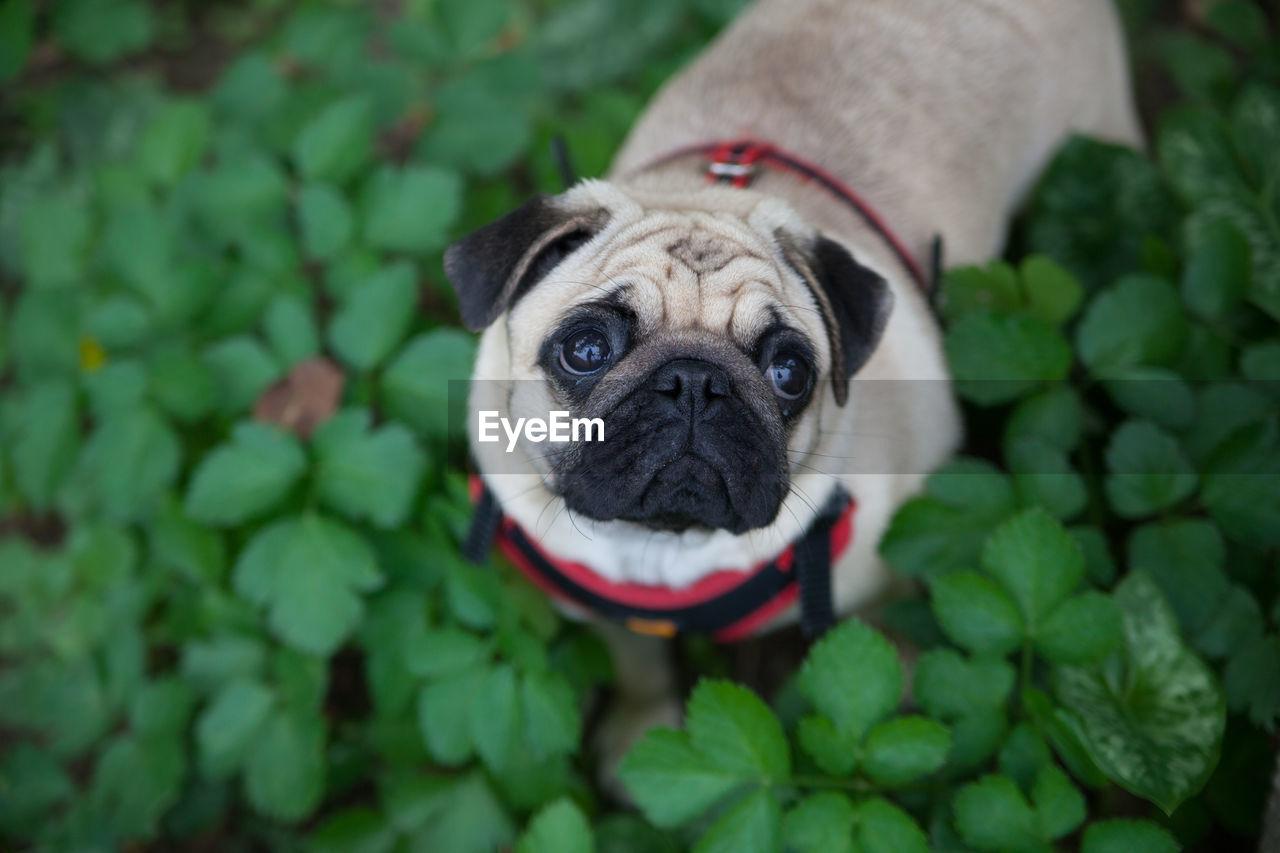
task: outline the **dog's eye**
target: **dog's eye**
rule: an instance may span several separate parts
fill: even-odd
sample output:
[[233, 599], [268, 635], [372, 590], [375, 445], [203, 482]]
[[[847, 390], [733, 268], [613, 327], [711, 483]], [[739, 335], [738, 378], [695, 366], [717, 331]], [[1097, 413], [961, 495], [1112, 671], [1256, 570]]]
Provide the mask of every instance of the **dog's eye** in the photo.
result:
[[768, 378], [776, 394], [786, 400], [796, 400], [803, 396], [809, 388], [810, 370], [806, 362], [794, 354], [784, 352], [775, 357], [767, 371]]
[[608, 360], [611, 353], [611, 348], [605, 335], [602, 331], [593, 328], [578, 331], [568, 336], [561, 346], [560, 361], [565, 370], [574, 374], [589, 374], [600, 370]]

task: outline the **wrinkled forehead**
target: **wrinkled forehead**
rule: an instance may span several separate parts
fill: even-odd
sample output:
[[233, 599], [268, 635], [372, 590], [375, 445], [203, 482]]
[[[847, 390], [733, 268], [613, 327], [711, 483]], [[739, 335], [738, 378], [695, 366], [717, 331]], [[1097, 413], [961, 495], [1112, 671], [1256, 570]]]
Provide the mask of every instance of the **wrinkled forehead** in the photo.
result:
[[786, 322], [798, 331], [813, 335], [812, 321], [821, 322], [815, 304], [795, 274], [788, 274], [770, 241], [735, 215], [702, 211], [650, 211], [606, 236], [590, 255], [583, 258], [576, 274], [603, 289], [579, 293], [575, 303], [605, 299], [622, 300], [634, 314], [642, 334], [664, 329], [705, 329], [744, 343], [752, 340], [768, 325]]

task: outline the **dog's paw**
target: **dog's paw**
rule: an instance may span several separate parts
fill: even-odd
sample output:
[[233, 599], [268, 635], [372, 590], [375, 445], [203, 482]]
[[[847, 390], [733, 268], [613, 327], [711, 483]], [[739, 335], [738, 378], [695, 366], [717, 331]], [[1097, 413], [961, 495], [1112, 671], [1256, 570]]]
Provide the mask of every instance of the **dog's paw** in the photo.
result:
[[635, 743], [649, 730], [656, 727], [678, 727], [682, 721], [682, 707], [673, 695], [648, 703], [626, 702], [615, 702], [606, 713], [597, 730], [595, 737], [596, 754], [598, 758], [597, 779], [601, 789], [617, 801], [631, 804], [630, 797], [622, 785], [617, 772], [619, 764]]

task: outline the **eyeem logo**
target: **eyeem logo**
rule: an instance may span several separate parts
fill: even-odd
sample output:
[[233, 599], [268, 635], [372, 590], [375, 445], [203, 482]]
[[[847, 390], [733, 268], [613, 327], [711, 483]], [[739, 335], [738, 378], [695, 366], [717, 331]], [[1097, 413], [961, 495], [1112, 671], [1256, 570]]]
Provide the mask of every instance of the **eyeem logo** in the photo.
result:
[[495, 410], [480, 410], [478, 414], [478, 430], [477, 437], [479, 442], [492, 443], [500, 441], [499, 426], [507, 438], [506, 452], [512, 453], [521, 434], [529, 441], [537, 443], [545, 441], [561, 443], [604, 440], [604, 424], [601, 418], [570, 418], [569, 411], [551, 411], [549, 419], [519, 417], [513, 427], [510, 421]]

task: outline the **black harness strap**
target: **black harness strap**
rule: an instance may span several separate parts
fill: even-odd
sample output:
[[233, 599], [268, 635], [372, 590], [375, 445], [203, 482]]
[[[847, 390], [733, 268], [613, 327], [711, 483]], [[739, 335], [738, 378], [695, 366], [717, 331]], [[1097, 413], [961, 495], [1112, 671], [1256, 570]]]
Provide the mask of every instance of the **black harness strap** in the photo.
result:
[[466, 538], [461, 548], [462, 556], [471, 563], [479, 565], [486, 561], [495, 541], [502, 519], [502, 513], [492, 492], [487, 486], [482, 486]]

